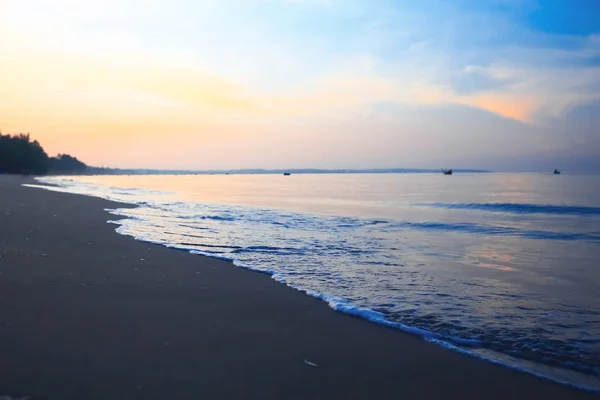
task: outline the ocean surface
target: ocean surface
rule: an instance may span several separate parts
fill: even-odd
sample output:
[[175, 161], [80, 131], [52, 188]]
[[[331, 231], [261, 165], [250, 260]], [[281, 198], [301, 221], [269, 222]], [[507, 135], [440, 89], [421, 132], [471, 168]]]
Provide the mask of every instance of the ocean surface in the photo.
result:
[[274, 279], [327, 301], [332, 308], [407, 332], [452, 349], [575, 386], [600, 390], [600, 175], [487, 174], [462, 174], [447, 176], [440, 174], [222, 175], [57, 177], [39, 179], [60, 186], [47, 189], [90, 195], [140, 205], [136, 208], [110, 210], [118, 232], [138, 239], [206, 255], [233, 260], [236, 265], [272, 274]]

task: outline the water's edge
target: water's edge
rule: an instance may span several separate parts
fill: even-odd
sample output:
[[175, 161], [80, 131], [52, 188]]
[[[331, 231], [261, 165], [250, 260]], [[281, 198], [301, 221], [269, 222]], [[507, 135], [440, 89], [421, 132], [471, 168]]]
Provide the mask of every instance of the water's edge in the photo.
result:
[[[327, 303], [330, 308], [336, 311], [409, 334], [417, 336], [429, 342], [472, 357], [506, 367], [519, 372], [523, 372], [545, 380], [573, 388], [600, 394], [600, 388], [574, 383], [568, 380], [550, 376], [535, 370], [544, 369], [555, 372], [551, 375], [560, 375], [561, 369], [549, 367], [535, 363], [521, 360], [511, 360], [510, 356], [492, 354], [484, 355], [456, 345], [444, 340], [434, 333], [420, 328], [408, 326], [401, 323], [388, 320], [384, 315], [371, 309], [352, 305], [348, 302], [322, 293], [286, 282], [285, 277], [275, 271], [262, 269], [240, 263], [234, 257], [221, 256], [168, 243], [153, 241], [142, 236], [138, 236], [127, 231], [126, 222], [131, 219], [124, 213], [128, 210], [124, 208], [108, 209], [103, 209], [110, 214], [124, 218], [117, 220], [108, 220], [107, 223], [118, 225], [115, 231], [122, 235], [132, 237], [137, 240], [199, 255], [232, 262], [235, 266], [268, 275], [276, 281], [296, 290]], [[22, 185], [28, 187], [101, 198], [106, 200], [139, 207], [144, 205], [133, 201], [116, 200], [107, 196], [79, 193], [70, 191], [58, 183], [53, 183], [58, 186], [44, 186], [49, 183], [42, 180], [44, 179], [35, 178], [45, 185], [27, 184]], [[536, 368], [527, 368], [527, 363]]]

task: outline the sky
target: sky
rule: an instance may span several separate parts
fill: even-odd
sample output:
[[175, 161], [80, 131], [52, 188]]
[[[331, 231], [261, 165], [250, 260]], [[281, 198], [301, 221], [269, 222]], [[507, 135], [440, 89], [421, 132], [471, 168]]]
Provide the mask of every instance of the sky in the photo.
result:
[[0, 130], [4, 133], [30, 133], [50, 154], [69, 153], [94, 166], [175, 169], [281, 168], [477, 168], [507, 171], [538, 171], [557, 168], [575, 171], [600, 171], [600, 0], [118, 0], [0, 0]]

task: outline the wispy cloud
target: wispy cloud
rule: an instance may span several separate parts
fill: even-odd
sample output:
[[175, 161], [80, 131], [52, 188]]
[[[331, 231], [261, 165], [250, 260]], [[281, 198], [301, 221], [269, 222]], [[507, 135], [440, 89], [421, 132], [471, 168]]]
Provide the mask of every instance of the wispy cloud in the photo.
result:
[[[528, 149], [545, 145], [536, 132], [551, 131], [573, 110], [600, 101], [600, 38], [593, 34], [568, 35], [536, 30], [524, 23], [521, 17], [536, 8], [536, 2], [527, 0], [397, 2], [389, 0], [256, 0], [248, 1], [137, 0], [82, 3], [74, 0], [5, 0], [0, 3], [0, 12], [7, 21], [0, 26], [0, 36], [12, 39], [0, 42], [0, 52], [5, 60], [0, 67], [0, 115], [4, 130], [28, 129], [45, 139], [51, 149], [65, 151], [64, 146], [125, 137], [129, 140], [156, 140], [162, 135], [175, 133], [207, 143], [236, 135], [262, 138], [265, 132], [300, 131], [299, 124], [324, 127], [317, 137], [301, 131], [307, 143], [329, 137], [364, 122], [386, 132], [382, 140], [397, 144], [392, 132], [422, 150], [419, 144], [453, 146], [433, 124], [418, 123], [405, 112], [425, 120], [448, 109], [446, 125], [485, 131], [488, 139], [503, 132], [489, 127], [490, 113], [499, 116], [493, 124], [505, 124], [531, 138]], [[551, 137], [554, 147], [566, 145], [558, 132]], [[355, 138], [370, 139], [366, 126]], [[498, 137], [498, 150], [511, 148]], [[382, 155], [389, 145], [372, 150]]]

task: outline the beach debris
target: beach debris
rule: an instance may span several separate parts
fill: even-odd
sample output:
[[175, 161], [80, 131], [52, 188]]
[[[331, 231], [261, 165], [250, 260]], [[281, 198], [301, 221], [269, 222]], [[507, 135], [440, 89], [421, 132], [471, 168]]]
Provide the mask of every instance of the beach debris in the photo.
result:
[[42, 253], [41, 255], [42, 257], [46, 257], [49, 255], [45, 253]]
[[313, 367], [317, 367], [319, 366], [315, 363], [305, 359], [304, 362], [307, 365]]
[[140, 261], [145, 261], [145, 259], [144, 258], [140, 258]]

